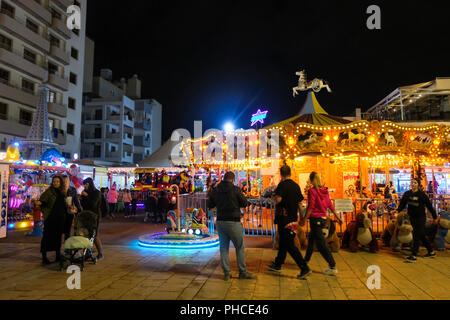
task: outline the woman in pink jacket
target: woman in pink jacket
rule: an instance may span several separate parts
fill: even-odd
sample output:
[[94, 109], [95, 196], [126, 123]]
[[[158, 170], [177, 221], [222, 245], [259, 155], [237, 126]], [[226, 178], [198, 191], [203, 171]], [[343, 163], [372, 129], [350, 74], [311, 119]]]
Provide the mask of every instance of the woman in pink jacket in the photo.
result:
[[117, 191], [116, 190], [116, 185], [114, 184], [111, 188], [107, 195], [107, 199], [109, 206], [110, 210], [109, 211], [109, 216], [112, 218], [114, 218], [113, 212], [115, 212], [117, 203], [118, 195]]
[[338, 216], [331, 200], [327, 189], [321, 185], [320, 178], [316, 172], [312, 172], [309, 178], [313, 187], [308, 190], [308, 205], [305, 217], [301, 219], [300, 224], [304, 226], [308, 217], [310, 221], [310, 233], [308, 239], [308, 246], [306, 252], [305, 259], [308, 263], [314, 250], [314, 245], [315, 245], [323, 257], [329, 264], [329, 268], [322, 273], [329, 275], [333, 275], [337, 274], [336, 264], [331, 252], [325, 242], [325, 239], [321, 229], [325, 227], [327, 216], [327, 209], [331, 210], [335, 216], [338, 223], [342, 225], [342, 222]]

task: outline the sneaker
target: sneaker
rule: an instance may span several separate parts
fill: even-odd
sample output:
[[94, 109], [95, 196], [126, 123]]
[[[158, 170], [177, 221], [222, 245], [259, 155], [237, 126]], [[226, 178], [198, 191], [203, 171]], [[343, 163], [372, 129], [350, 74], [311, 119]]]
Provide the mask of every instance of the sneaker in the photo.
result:
[[231, 278], [231, 274], [225, 274], [224, 277], [224, 281], [229, 281]]
[[277, 265], [274, 263], [270, 264], [272, 265], [268, 265], [268, 270], [271, 271], [277, 272], [281, 272], [281, 267]]
[[301, 273], [296, 277], [299, 279], [304, 279], [313, 272], [308, 268], [304, 268], [306, 269], [301, 270]]
[[239, 274], [239, 279], [255, 279], [258, 278], [254, 275], [250, 273], [246, 272], [246, 273]]
[[429, 252], [431, 253], [426, 253], [428, 254], [424, 255], [424, 258], [432, 258], [436, 256], [436, 253], [434, 252]]
[[335, 268], [332, 268], [328, 269], [324, 271], [323, 270], [323, 274], [333, 276], [337, 274], [338, 272], [339, 271]]
[[417, 259], [414, 255], [410, 255], [412, 256], [409, 256], [406, 258], [407, 262], [416, 262], [417, 260]]

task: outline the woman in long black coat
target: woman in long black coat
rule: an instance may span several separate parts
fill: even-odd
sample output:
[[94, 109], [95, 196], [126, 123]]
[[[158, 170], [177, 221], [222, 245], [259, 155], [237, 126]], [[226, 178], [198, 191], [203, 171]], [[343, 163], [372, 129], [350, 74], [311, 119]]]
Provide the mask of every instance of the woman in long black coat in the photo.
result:
[[41, 246], [42, 260], [43, 264], [51, 264], [47, 257], [47, 251], [56, 251], [56, 261], [59, 261], [60, 257], [62, 240], [62, 236], [65, 230], [65, 221], [67, 214], [67, 209], [65, 201], [65, 196], [62, 191], [63, 180], [58, 176], [53, 177], [51, 186], [44, 192], [36, 203], [41, 209], [44, 220], [44, 225], [43, 236], [41, 242]]

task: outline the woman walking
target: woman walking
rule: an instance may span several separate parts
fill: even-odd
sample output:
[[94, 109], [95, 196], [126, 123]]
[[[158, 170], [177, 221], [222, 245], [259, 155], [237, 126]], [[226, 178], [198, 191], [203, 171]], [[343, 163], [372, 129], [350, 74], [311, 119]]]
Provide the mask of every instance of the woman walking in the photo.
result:
[[42, 264], [51, 264], [47, 257], [47, 251], [56, 251], [56, 262], [60, 260], [62, 237], [65, 231], [65, 222], [67, 214], [67, 209], [65, 201], [65, 196], [62, 189], [63, 185], [62, 177], [56, 176], [52, 180], [51, 186], [44, 192], [36, 203], [41, 209], [44, 220], [44, 227], [41, 243]]
[[117, 204], [118, 194], [116, 190], [116, 186], [114, 184], [109, 191], [107, 195], [107, 198], [109, 206], [109, 216], [110, 218], [114, 218], [114, 217], [113, 213], [115, 212]]
[[129, 217], [130, 213], [130, 203], [132, 199], [131, 200], [131, 195], [129, 190], [127, 189], [125, 189], [123, 194], [124, 212], [124, 217], [127, 218]]
[[401, 212], [407, 206], [407, 210], [413, 229], [413, 241], [412, 254], [407, 257], [407, 261], [412, 262], [417, 261], [417, 256], [419, 252], [420, 242], [426, 247], [428, 253], [423, 257], [428, 258], [433, 258], [436, 254], [433, 250], [431, 244], [425, 236], [425, 227], [427, 216], [425, 209], [427, 207], [433, 218], [433, 224], [437, 224], [437, 215], [435, 210], [433, 207], [431, 202], [428, 197], [423, 191], [419, 189], [420, 181], [419, 179], [411, 179], [411, 189], [405, 192], [396, 211]]
[[81, 204], [84, 210], [88, 210], [93, 212], [97, 214], [97, 233], [95, 239], [95, 243], [98, 253], [97, 259], [101, 259], [105, 257], [102, 252], [102, 245], [99, 236], [99, 222], [102, 215], [102, 211], [107, 210], [106, 205], [102, 205], [102, 198], [103, 196], [101, 192], [95, 188], [92, 178], [87, 178], [82, 182], [85, 188], [82, 193], [81, 200]]
[[310, 233], [308, 239], [308, 246], [306, 252], [305, 259], [308, 263], [310, 261], [315, 245], [323, 257], [329, 264], [329, 269], [325, 270], [323, 273], [327, 275], [333, 275], [337, 274], [336, 264], [331, 252], [327, 246], [321, 229], [325, 227], [327, 216], [327, 209], [331, 210], [335, 216], [338, 223], [342, 225], [342, 222], [338, 216], [331, 200], [327, 189], [320, 183], [320, 178], [316, 172], [312, 172], [309, 177], [309, 179], [313, 187], [308, 190], [308, 205], [305, 217], [301, 219], [300, 223], [303, 227], [309, 217], [310, 223]]

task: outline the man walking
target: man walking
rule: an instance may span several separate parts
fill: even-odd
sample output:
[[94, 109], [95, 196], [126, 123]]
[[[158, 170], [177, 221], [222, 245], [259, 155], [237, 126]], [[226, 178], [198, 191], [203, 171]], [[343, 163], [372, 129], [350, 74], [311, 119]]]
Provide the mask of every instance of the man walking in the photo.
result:
[[300, 204], [304, 198], [301, 192], [299, 185], [290, 179], [291, 175], [291, 171], [289, 166], [285, 165], [280, 168], [281, 181], [275, 190], [276, 210], [275, 224], [278, 224], [279, 244], [278, 255], [273, 263], [268, 266], [269, 270], [279, 272], [286, 258], [288, 251], [301, 270], [300, 274], [296, 277], [299, 279], [305, 279], [311, 272], [299, 249], [295, 246], [294, 241], [296, 234], [294, 230], [296, 230], [298, 218], [298, 209], [301, 208]]
[[256, 279], [256, 276], [247, 272], [245, 261], [245, 252], [243, 234], [243, 227], [241, 221], [241, 213], [240, 208], [246, 207], [248, 202], [238, 187], [234, 185], [235, 176], [233, 172], [227, 172], [224, 176], [223, 180], [211, 193], [208, 200], [208, 208], [212, 208], [217, 207], [217, 229], [219, 234], [221, 263], [224, 273], [224, 280], [227, 281], [231, 278], [229, 262], [229, 244], [231, 239], [235, 248], [239, 272], [239, 279]]

